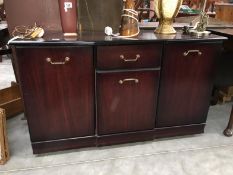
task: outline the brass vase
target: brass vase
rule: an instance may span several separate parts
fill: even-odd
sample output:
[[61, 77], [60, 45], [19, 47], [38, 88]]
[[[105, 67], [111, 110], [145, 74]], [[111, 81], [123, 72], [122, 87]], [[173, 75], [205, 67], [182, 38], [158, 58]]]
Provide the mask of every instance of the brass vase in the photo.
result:
[[181, 5], [182, 5], [183, 0], [155, 0], [155, 12], [159, 20], [159, 25], [155, 31], [155, 33], [168, 34], [175, 34], [176, 32], [172, 25], [174, 19], [178, 13]]

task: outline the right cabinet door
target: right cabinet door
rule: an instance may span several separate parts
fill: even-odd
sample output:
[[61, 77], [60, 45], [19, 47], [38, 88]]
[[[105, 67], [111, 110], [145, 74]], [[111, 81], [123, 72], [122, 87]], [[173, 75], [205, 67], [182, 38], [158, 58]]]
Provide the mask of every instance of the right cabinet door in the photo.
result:
[[214, 76], [214, 69], [215, 59], [218, 54], [220, 50], [220, 44], [216, 43], [169, 43], [171, 44], [166, 44], [165, 48], [164, 57], [162, 63], [162, 69], [160, 85], [157, 116], [156, 125], [157, 128], [162, 127], [167, 127], [185, 125], [205, 123], [208, 111], [210, 100], [211, 93], [212, 89], [212, 84]]

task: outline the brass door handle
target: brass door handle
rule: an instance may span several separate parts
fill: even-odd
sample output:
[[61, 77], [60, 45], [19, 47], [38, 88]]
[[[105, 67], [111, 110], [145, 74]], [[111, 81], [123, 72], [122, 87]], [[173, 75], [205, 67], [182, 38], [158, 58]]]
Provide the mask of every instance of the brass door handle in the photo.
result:
[[54, 65], [63, 65], [70, 61], [70, 58], [69, 57], [65, 57], [65, 60], [62, 62], [53, 62], [51, 58], [47, 57], [49, 58], [46, 58], [46, 61], [51, 64]]
[[134, 78], [129, 78], [127, 79], [119, 80], [119, 84], [123, 84], [125, 82], [134, 81], [135, 83], [139, 83], [139, 80]]
[[198, 50], [189, 50], [185, 52], [184, 51], [183, 55], [186, 56], [190, 53], [197, 53], [199, 56], [202, 55], [202, 52]]
[[134, 59], [127, 59], [123, 56], [125, 55], [120, 55], [120, 57], [123, 61], [124, 59], [124, 62], [135, 62], [140, 58], [140, 54], [136, 54], [136, 58]]

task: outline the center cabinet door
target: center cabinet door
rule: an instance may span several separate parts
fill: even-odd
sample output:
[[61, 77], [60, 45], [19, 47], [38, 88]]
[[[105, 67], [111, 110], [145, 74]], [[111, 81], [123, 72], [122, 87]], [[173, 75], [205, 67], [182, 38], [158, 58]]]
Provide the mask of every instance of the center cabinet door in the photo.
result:
[[158, 85], [159, 71], [139, 71], [137, 72], [125, 72], [97, 73], [97, 123], [98, 128], [97, 133], [100, 135], [113, 134], [117, 133], [137, 131], [153, 129], [155, 127], [156, 105]]
[[55, 139], [61, 139], [85, 136], [94, 135], [94, 74], [92, 53], [93, 52], [91, 47], [41, 47], [27, 49], [17, 48], [18, 66], [21, 79], [21, 83], [23, 91], [23, 95], [26, 108], [26, 114], [29, 124], [29, 128], [32, 141], [43, 141]]

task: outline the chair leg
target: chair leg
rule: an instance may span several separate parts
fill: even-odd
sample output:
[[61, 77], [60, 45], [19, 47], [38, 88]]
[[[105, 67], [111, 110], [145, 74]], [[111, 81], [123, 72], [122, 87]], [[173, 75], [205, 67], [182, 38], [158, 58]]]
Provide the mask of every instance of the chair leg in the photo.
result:
[[229, 121], [227, 128], [224, 130], [224, 135], [229, 137], [233, 135], [233, 107], [232, 105], [232, 109]]

